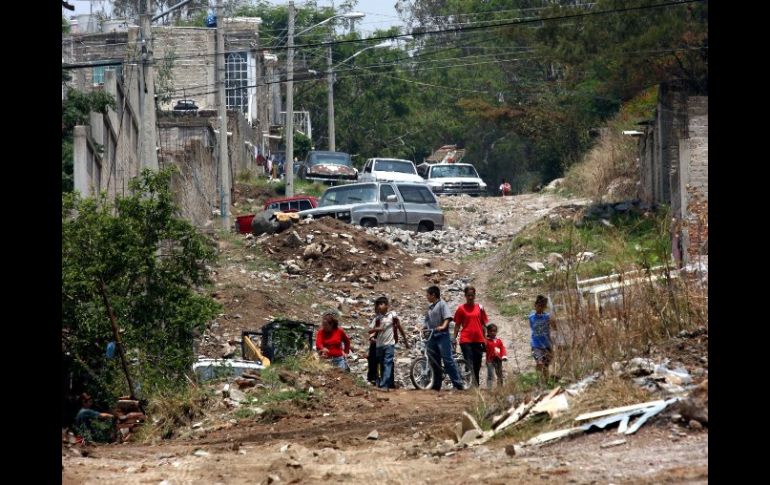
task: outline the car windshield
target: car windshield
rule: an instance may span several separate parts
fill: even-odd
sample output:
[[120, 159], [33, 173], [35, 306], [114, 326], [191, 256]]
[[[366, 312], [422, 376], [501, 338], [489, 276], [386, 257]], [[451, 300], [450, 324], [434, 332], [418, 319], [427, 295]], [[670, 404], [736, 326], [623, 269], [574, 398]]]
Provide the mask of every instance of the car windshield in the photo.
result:
[[324, 193], [319, 203], [319, 207], [334, 205], [353, 204], [358, 203], [373, 202], [377, 202], [377, 188], [375, 184], [364, 184], [362, 185], [350, 185], [331, 188]]
[[390, 172], [395, 172], [409, 174], [417, 174], [413, 164], [409, 161], [389, 160], [378, 160], [375, 162], [374, 169], [375, 171]]
[[352, 166], [350, 155], [346, 153], [336, 152], [327, 152], [325, 153], [311, 153], [308, 161], [308, 165], [325, 164]]
[[469, 177], [478, 178], [478, 174], [473, 166], [469, 165], [444, 165], [440, 166], [433, 166], [429, 177], [432, 178], [459, 177]]

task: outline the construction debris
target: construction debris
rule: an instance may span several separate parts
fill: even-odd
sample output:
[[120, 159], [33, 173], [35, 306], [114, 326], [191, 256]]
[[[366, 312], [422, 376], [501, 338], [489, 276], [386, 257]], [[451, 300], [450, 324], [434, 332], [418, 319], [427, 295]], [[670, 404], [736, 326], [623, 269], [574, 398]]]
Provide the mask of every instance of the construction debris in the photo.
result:
[[[582, 414], [574, 419], [578, 422], [596, 418], [600, 418], [581, 426], [548, 432], [537, 436], [524, 443], [525, 446], [537, 445], [557, 440], [562, 438], [596, 430], [603, 430], [612, 425], [617, 424], [619, 428], [618, 432], [627, 435], [633, 434], [652, 417], [658, 414], [671, 404], [677, 402], [680, 398], [674, 398], [664, 401], [654, 401]], [[634, 423], [629, 426], [631, 417], [639, 416]]]
[[657, 400], [648, 402], [614, 408], [593, 412], [581, 414], [575, 418], [575, 421], [583, 421], [609, 415], [614, 415], [620, 413], [657, 406], [665, 402], [661, 400]]

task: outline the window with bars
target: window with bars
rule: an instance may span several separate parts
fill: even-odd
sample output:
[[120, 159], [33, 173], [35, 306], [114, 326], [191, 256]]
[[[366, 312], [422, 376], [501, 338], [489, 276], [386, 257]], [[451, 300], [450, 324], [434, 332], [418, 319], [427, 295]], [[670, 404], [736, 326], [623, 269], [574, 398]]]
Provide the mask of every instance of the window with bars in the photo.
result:
[[248, 111], [248, 58], [246, 52], [237, 52], [226, 54], [226, 80], [225, 84], [226, 92], [226, 105], [228, 109], [238, 109], [245, 113]]

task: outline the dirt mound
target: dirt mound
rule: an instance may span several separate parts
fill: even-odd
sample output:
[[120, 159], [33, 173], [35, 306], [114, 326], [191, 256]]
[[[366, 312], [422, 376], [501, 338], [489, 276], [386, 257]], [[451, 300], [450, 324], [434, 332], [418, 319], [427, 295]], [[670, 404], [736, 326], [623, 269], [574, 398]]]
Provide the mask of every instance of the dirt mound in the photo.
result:
[[281, 197], [280, 193], [276, 191], [276, 187], [270, 186], [257, 186], [241, 183], [234, 184], [232, 201], [234, 206], [239, 207], [251, 207], [260, 209], [266, 200], [274, 198]]
[[360, 285], [372, 289], [375, 282], [388, 281], [403, 276], [400, 272], [409, 259], [407, 255], [387, 242], [368, 234], [360, 228], [331, 218], [304, 221], [281, 233], [260, 239], [263, 250], [273, 260], [280, 263], [285, 271], [292, 275], [308, 275], [319, 280], [349, 282], [354, 286]]

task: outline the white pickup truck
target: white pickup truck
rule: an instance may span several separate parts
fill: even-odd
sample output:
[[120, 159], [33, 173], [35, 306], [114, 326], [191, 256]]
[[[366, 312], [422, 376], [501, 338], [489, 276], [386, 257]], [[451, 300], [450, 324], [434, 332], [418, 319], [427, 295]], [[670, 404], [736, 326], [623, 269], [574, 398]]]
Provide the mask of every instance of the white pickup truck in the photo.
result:
[[418, 172], [425, 180], [427, 184], [434, 193], [438, 195], [467, 194], [474, 196], [482, 195], [487, 193], [487, 185], [479, 176], [474, 166], [470, 164], [462, 163], [438, 163], [436, 164], [421, 164], [418, 168]]

